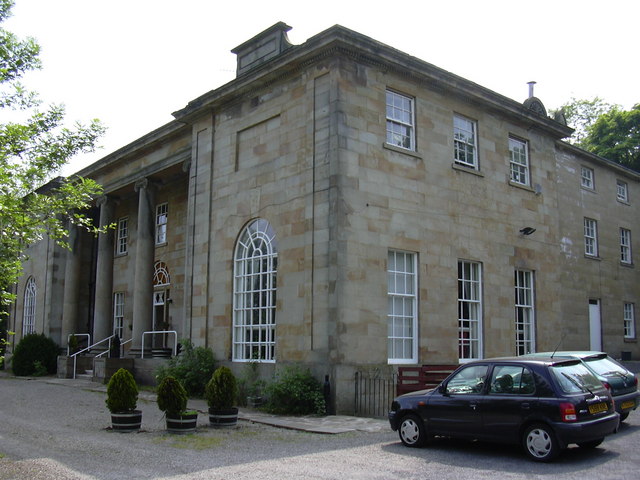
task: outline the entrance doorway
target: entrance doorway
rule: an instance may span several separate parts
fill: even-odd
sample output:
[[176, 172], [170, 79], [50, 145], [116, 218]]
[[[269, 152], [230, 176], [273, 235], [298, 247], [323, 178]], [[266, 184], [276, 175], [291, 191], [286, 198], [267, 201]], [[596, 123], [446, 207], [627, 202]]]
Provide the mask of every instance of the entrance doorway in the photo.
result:
[[[159, 261], [155, 263], [154, 270], [153, 315], [153, 331], [164, 331], [171, 330], [171, 318], [169, 314], [169, 309], [171, 302], [169, 295], [170, 275], [167, 267], [164, 262]], [[162, 350], [167, 350], [167, 341], [168, 334], [153, 334], [153, 349], [158, 351], [153, 354], [166, 355]]]
[[597, 299], [589, 299], [589, 320], [590, 342], [590, 350], [602, 351], [602, 333], [600, 301]]

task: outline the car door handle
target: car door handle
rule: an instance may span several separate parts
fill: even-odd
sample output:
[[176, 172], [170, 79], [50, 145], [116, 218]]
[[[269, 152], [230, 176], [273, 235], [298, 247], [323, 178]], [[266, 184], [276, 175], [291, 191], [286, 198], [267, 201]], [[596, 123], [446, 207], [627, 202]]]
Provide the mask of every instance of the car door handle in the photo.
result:
[[530, 404], [526, 402], [525, 402], [521, 404], [521, 409], [525, 410], [529, 410], [530, 408]]
[[476, 404], [478, 403], [470, 403], [469, 406], [475, 411], [478, 405]]

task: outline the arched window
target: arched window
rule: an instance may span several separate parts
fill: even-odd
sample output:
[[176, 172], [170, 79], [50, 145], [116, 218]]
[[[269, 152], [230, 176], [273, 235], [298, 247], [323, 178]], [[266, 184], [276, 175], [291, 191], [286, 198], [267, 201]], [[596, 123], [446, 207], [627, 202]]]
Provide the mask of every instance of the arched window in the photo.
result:
[[154, 287], [164, 286], [170, 284], [170, 278], [169, 271], [167, 265], [163, 262], [159, 261], [154, 264], [154, 276], [153, 281]]
[[275, 326], [277, 251], [277, 245], [274, 231], [267, 221], [262, 218], [253, 221], [244, 229], [237, 242], [234, 259], [233, 314], [233, 360], [238, 361], [258, 360], [269, 362], [275, 362]]
[[35, 321], [36, 299], [37, 291], [35, 279], [33, 277], [29, 277], [27, 281], [24, 295], [23, 314], [23, 336], [31, 333], [35, 333]]

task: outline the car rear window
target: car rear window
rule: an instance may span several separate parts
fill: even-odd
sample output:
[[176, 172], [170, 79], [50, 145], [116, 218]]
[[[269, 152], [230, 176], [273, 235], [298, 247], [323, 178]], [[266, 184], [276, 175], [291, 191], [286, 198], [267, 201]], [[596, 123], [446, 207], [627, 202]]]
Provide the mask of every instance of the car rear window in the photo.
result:
[[608, 357], [596, 357], [592, 358], [584, 358], [583, 361], [585, 361], [591, 369], [597, 373], [597, 374], [605, 376], [615, 374], [621, 374], [626, 375], [627, 371], [616, 362]]
[[601, 383], [582, 363], [563, 363], [552, 365], [550, 369], [557, 383], [562, 391], [567, 394], [589, 392], [602, 387]]

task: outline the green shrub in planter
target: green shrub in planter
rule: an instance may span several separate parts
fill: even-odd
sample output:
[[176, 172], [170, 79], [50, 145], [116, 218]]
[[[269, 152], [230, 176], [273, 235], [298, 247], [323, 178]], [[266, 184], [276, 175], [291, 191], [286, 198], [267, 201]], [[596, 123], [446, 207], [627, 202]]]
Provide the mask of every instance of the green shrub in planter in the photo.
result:
[[198, 411], [186, 411], [188, 399], [187, 392], [181, 383], [175, 378], [171, 376], [167, 376], [162, 380], [157, 389], [157, 401], [159, 409], [165, 412], [167, 431], [171, 433], [191, 433], [196, 431]]
[[57, 368], [57, 358], [59, 351], [59, 347], [51, 338], [47, 337], [43, 334], [34, 334], [26, 334], [18, 343], [15, 349], [12, 359], [12, 365], [13, 373], [18, 376], [30, 376], [37, 372], [39, 374], [45, 373], [52, 374], [56, 372]]
[[233, 407], [236, 401], [238, 387], [236, 378], [232, 372], [228, 367], [220, 366], [213, 374], [205, 388], [205, 395], [208, 405], [211, 409], [227, 409]]
[[110, 379], [107, 386], [107, 395], [106, 404], [111, 413], [134, 411], [137, 405], [138, 393], [138, 388], [132, 373], [121, 367]]
[[168, 415], [177, 415], [185, 412], [187, 404], [188, 398], [186, 390], [178, 380], [171, 376], [167, 376], [162, 380], [157, 389], [157, 398], [158, 408], [163, 411]]
[[142, 418], [142, 411], [136, 410], [138, 395], [138, 388], [132, 373], [121, 367], [110, 379], [107, 386], [107, 395], [106, 404], [111, 413], [112, 426], [113, 430], [121, 432], [131, 432], [140, 430]]

